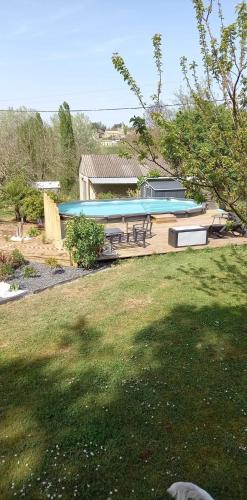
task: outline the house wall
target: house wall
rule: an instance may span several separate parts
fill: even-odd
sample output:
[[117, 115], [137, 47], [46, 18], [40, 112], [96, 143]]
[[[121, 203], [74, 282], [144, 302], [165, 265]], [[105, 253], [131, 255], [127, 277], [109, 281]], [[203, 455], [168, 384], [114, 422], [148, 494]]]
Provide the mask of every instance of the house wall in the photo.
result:
[[128, 189], [135, 189], [137, 185], [133, 184], [92, 184], [87, 177], [80, 176], [79, 180], [80, 196], [80, 200], [86, 201], [87, 200], [92, 200], [97, 199], [99, 193], [104, 193], [111, 192], [118, 197], [127, 197], [127, 193]]
[[90, 198], [90, 183], [88, 178], [81, 175], [80, 174], [79, 180], [79, 184], [80, 200], [88, 200], [93, 198]]
[[151, 186], [146, 183], [143, 183], [141, 187], [141, 197], [146, 198], [160, 198], [158, 199], [167, 198], [171, 198], [184, 199], [185, 197], [186, 190], [185, 189], [181, 190], [175, 190], [177, 189], [171, 190], [166, 189], [162, 190], [154, 190]]
[[94, 192], [94, 195], [96, 199], [100, 193], [105, 193], [110, 192], [120, 198], [127, 197], [127, 193], [128, 189], [135, 189], [137, 185], [133, 184], [100, 184], [96, 185], [96, 184], [92, 185], [90, 182], [91, 186], [91, 187]]
[[144, 183], [144, 184], [141, 185], [141, 197], [144, 198], [152, 198], [153, 196], [153, 191], [151, 187]]
[[156, 191], [152, 190], [152, 198], [169, 198], [184, 199], [185, 197], [185, 190], [172, 190]]

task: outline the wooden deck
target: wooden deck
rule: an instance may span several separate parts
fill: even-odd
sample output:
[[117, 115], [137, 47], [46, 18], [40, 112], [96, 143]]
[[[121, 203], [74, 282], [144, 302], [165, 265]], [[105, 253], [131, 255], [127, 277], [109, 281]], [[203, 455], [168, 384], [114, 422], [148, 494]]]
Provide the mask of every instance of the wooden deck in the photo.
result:
[[[114, 248], [116, 254], [115, 257], [120, 258], [134, 257], [147, 255], [168, 253], [169, 252], [176, 252], [185, 250], [188, 247], [182, 248], [174, 248], [168, 244], [168, 232], [170, 227], [196, 225], [207, 226], [213, 223], [213, 217], [217, 212], [214, 210], [208, 210], [206, 214], [202, 214], [188, 217], [177, 218], [176, 222], [156, 223], [154, 221], [152, 231], [153, 235], [151, 238], [147, 238], [145, 249], [141, 243], [137, 244], [131, 243], [128, 244], [124, 243], [115, 245]], [[222, 247], [231, 244], [237, 245], [240, 244], [247, 244], [247, 237], [237, 236], [229, 236], [222, 238], [210, 238], [207, 247], [211, 248], [216, 247]], [[125, 224], [118, 223], [116, 224], [107, 224], [107, 227], [119, 227], [123, 230], [125, 230]], [[201, 246], [194, 246], [193, 249], [202, 248], [205, 248]], [[218, 223], [217, 219], [214, 223]]]
[[[153, 223], [152, 231], [153, 235], [151, 238], [147, 238], [145, 249], [142, 244], [128, 243], [114, 244], [113, 252], [110, 256], [109, 251], [105, 252], [102, 260], [110, 259], [136, 257], [157, 254], [164, 254], [170, 252], [176, 252], [185, 250], [187, 248], [175, 248], [168, 245], [168, 233], [169, 227], [196, 225], [208, 226], [212, 223], [213, 217], [217, 212], [214, 210], [208, 210], [206, 214], [202, 214], [189, 217], [183, 217], [171, 222], [165, 222]], [[44, 244], [40, 236], [24, 243], [9, 242], [8, 238], [16, 232], [16, 223], [0, 223], [0, 250], [10, 251], [17, 247], [27, 259], [35, 261], [44, 262], [46, 258], [53, 256], [63, 265], [70, 265], [69, 254], [64, 250], [58, 250], [52, 243]], [[208, 248], [221, 247], [231, 244], [236, 245], [247, 244], [247, 237], [237, 236], [229, 236], [222, 238], [209, 238]], [[127, 229], [124, 223], [115, 223], [113, 224], [107, 224], [106, 227], [119, 227], [124, 231]], [[194, 249], [203, 248], [202, 246], [194, 247]]]

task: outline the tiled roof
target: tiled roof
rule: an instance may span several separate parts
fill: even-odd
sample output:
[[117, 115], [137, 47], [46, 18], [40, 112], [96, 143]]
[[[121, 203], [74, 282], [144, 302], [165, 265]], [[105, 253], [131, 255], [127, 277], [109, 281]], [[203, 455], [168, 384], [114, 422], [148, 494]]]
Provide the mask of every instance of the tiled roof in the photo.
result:
[[[128, 159], [117, 155], [97, 154], [82, 155], [80, 163], [80, 174], [90, 178], [103, 177], [138, 177], [147, 175], [150, 169], [159, 169], [155, 163], [145, 159], [145, 163], [143, 163], [134, 158]], [[160, 167], [160, 171], [164, 173], [164, 172]], [[164, 160], [163, 162], [165, 166]]]

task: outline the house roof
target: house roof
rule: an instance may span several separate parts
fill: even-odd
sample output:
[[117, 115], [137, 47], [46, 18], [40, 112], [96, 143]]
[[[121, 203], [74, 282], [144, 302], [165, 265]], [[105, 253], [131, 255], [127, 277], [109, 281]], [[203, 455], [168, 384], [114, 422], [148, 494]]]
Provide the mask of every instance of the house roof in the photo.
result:
[[[124, 178], [122, 177], [135, 178], [147, 175], [150, 169], [159, 169], [153, 161], [146, 160], [142, 164], [137, 158], [132, 158], [128, 159], [117, 155], [97, 154], [92, 154], [90, 155], [82, 155], [80, 163], [80, 174], [90, 178]], [[160, 171], [163, 171], [161, 167]], [[164, 160], [163, 162], [165, 166]]]
[[185, 189], [182, 185], [177, 179], [161, 178], [150, 178], [146, 180], [146, 183], [151, 186], [154, 191], [174, 190], [185, 190]]

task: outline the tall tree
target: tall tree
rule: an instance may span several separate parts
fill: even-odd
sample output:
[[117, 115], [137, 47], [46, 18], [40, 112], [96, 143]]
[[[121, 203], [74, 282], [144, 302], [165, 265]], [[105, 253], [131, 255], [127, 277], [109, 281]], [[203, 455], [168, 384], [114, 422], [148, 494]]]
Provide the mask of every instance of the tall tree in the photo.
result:
[[86, 116], [82, 113], [76, 113], [72, 118], [72, 123], [74, 135], [77, 156], [78, 162], [81, 154], [86, 154], [95, 153], [99, 152], [100, 144], [98, 139], [97, 134], [93, 125]]
[[75, 170], [76, 166], [76, 151], [74, 134], [73, 130], [72, 119], [68, 102], [64, 102], [59, 108], [58, 116], [59, 118], [59, 124], [61, 143], [62, 150], [64, 154], [66, 163], [66, 170], [62, 178], [63, 185], [65, 189], [69, 191], [72, 187], [75, 181], [75, 176], [76, 174]]
[[[190, 111], [181, 111], [174, 120], [168, 120], [159, 110], [151, 115], [156, 127], [155, 133], [148, 127], [144, 117], [133, 117], [132, 122], [137, 136], [130, 146], [133, 152], [141, 158], [150, 158], [162, 167], [159, 161], [160, 155], [170, 161], [173, 171], [188, 184], [195, 196], [202, 197], [205, 191], [210, 192], [216, 200], [237, 214], [241, 220], [247, 223], [247, 78], [247, 6], [245, 1], [236, 6], [236, 18], [232, 24], [225, 26], [220, 0], [216, 1], [218, 18], [220, 27], [217, 36], [213, 33], [211, 19], [215, 2], [211, 0], [206, 4], [203, 0], [193, 0], [199, 36], [199, 40], [206, 82], [202, 85], [198, 77], [197, 65], [194, 60], [189, 66], [185, 57], [181, 58], [181, 66], [189, 92]], [[135, 94], [145, 111], [147, 107], [143, 99], [141, 90], [130, 73], [122, 57], [118, 54], [114, 54], [112, 59], [115, 67]], [[153, 36], [154, 58], [158, 74], [157, 90], [152, 98], [157, 108], [160, 103], [162, 62], [161, 39], [160, 35]]]
[[18, 129], [19, 139], [19, 144], [20, 148], [27, 157], [27, 161], [30, 162], [31, 169], [30, 173], [32, 178], [37, 180], [41, 180], [45, 179], [49, 170], [49, 166], [47, 162], [45, 157], [46, 145], [45, 146], [46, 138], [46, 130], [43, 123], [42, 119], [39, 113], [36, 113], [27, 119], [20, 125]]

